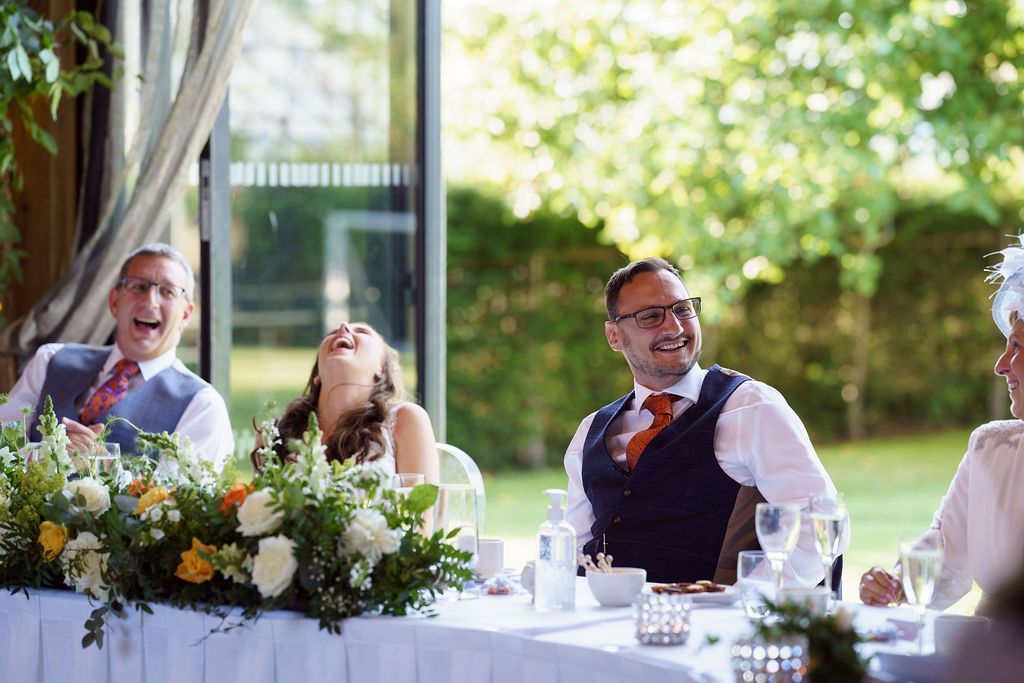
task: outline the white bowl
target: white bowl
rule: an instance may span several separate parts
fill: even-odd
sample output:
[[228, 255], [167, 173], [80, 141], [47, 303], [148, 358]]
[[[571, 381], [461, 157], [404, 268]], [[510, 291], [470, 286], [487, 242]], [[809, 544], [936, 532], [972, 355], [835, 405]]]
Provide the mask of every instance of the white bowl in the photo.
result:
[[586, 575], [591, 592], [600, 604], [607, 607], [618, 607], [630, 605], [637, 594], [641, 591], [646, 580], [646, 570], [642, 568], [622, 567], [615, 567], [609, 572], [595, 572], [587, 571]]

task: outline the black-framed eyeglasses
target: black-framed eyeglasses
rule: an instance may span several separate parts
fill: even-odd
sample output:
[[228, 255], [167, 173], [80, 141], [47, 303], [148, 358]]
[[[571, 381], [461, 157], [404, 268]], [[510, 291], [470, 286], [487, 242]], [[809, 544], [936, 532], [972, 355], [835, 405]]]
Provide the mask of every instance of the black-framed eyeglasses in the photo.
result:
[[151, 288], [156, 287], [159, 295], [164, 300], [170, 302], [186, 297], [187, 291], [185, 288], [164, 283], [155, 282], [147, 279], [134, 276], [122, 276], [119, 282], [119, 287], [132, 295], [139, 296], [146, 296]]
[[646, 329], [660, 326], [665, 320], [666, 311], [671, 311], [679, 321], [697, 317], [701, 309], [701, 297], [692, 298], [679, 300], [668, 306], [653, 306], [631, 313], [619, 315], [612, 319], [611, 322], [617, 323], [626, 318], [633, 318], [638, 327]]

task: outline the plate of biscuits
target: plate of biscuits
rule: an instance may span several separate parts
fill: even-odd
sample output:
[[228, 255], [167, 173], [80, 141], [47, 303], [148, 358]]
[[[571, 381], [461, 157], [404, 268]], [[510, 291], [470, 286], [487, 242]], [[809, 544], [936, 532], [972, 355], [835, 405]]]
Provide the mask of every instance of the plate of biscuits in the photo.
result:
[[721, 584], [708, 580], [700, 580], [693, 582], [683, 582], [652, 584], [650, 590], [655, 593], [684, 594], [691, 597], [691, 602], [695, 604], [706, 604], [720, 606], [727, 606], [736, 601], [738, 594], [733, 585]]

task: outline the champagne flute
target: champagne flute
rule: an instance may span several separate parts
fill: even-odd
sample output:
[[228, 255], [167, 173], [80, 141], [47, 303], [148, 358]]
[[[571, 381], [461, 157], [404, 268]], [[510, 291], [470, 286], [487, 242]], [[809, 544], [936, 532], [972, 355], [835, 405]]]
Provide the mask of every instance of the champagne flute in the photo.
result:
[[902, 583], [907, 602], [914, 605], [918, 623], [917, 642], [917, 654], [924, 655], [923, 637], [926, 609], [933, 599], [936, 584], [943, 567], [943, 548], [940, 540], [936, 539], [926, 544], [916, 539], [902, 542], [900, 548], [900, 560], [902, 572]]
[[[471, 568], [476, 564], [478, 553], [478, 516], [476, 492], [471, 484], [441, 484], [438, 488], [438, 496], [434, 511], [434, 529], [443, 531], [446, 537], [452, 530], [457, 533], [448, 541], [458, 549], [470, 553], [471, 557], [466, 564]], [[473, 593], [451, 589], [445, 593], [447, 599], [471, 599], [479, 597]]]
[[811, 521], [817, 548], [821, 556], [825, 572], [825, 585], [832, 598], [833, 565], [838, 555], [848, 517], [842, 493], [834, 494], [820, 494], [811, 496], [809, 508]]
[[757, 537], [771, 564], [775, 586], [777, 594], [781, 588], [784, 567], [790, 553], [796, 546], [800, 536], [801, 512], [800, 506], [794, 503], [782, 504], [759, 503], [756, 507], [755, 524]]

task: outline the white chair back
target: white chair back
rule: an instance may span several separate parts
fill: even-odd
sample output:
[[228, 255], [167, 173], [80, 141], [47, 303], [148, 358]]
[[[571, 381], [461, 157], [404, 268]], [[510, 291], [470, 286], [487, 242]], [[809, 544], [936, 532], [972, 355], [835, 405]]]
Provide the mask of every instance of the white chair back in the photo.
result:
[[469, 484], [475, 489], [477, 501], [478, 531], [480, 536], [484, 536], [484, 525], [486, 509], [486, 498], [483, 477], [478, 467], [469, 455], [459, 448], [445, 443], [436, 443], [440, 461], [440, 472], [439, 483], [444, 484]]

